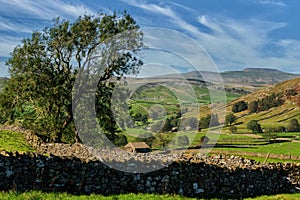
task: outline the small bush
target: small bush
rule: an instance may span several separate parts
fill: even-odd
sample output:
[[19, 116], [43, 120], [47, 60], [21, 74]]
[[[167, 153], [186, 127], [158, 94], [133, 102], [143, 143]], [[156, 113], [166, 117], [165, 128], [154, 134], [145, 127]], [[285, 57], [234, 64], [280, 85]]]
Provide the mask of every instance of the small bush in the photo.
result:
[[237, 133], [237, 127], [235, 126], [230, 126], [229, 129], [230, 132], [234, 134]]
[[187, 146], [190, 144], [189, 139], [186, 135], [182, 136], [179, 136], [178, 139], [177, 144], [182, 147]]

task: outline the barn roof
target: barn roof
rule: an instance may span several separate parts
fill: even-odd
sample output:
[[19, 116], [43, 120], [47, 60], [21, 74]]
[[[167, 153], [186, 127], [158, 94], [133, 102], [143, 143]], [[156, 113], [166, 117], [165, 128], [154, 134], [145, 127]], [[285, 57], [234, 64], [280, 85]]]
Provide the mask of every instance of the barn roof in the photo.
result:
[[132, 142], [128, 143], [126, 146], [125, 144], [125, 148], [129, 148], [132, 147], [130, 148], [140, 149], [151, 148], [144, 142]]

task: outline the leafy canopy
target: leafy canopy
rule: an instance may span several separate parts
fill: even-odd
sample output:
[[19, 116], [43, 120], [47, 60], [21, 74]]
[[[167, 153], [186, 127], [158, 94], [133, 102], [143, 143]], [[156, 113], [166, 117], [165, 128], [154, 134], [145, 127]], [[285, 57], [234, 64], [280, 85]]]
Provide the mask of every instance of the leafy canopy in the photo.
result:
[[[127, 74], [136, 74], [143, 63], [140, 58], [140, 51], [143, 47], [142, 38], [142, 34], [139, 30], [139, 27], [131, 16], [125, 12], [109, 15], [100, 13], [96, 16], [92, 16], [86, 15], [78, 17], [74, 22], [58, 18], [54, 19], [53, 27], [47, 27], [41, 32], [37, 31], [33, 32], [30, 38], [23, 39], [21, 44], [14, 48], [10, 58], [7, 63], [9, 65], [10, 79], [6, 82], [4, 90], [0, 98], [0, 107], [2, 114], [1, 122], [18, 123], [24, 127], [32, 130], [49, 142], [72, 142], [79, 139], [77, 133], [74, 123], [74, 116], [72, 112], [72, 102], [76, 104], [77, 99], [73, 99], [72, 91], [76, 78], [81, 73], [92, 75], [100, 69], [90, 69], [90, 65], [92, 57], [101, 47], [102, 52], [105, 57], [101, 60], [102, 74], [98, 73], [96, 88], [96, 102], [90, 106], [95, 106], [97, 115], [98, 121], [102, 128], [112, 140], [118, 140], [117, 135], [118, 129], [111, 110], [110, 99], [117, 80], [119, 80]], [[118, 38], [118, 42], [111, 39], [117, 35], [124, 33], [124, 38]], [[127, 39], [126, 31], [131, 31], [130, 40]]]

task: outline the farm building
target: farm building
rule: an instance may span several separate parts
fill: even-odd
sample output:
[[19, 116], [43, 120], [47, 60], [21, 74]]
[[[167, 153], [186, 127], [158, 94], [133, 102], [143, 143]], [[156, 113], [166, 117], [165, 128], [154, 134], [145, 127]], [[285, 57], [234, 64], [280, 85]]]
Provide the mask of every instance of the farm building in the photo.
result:
[[124, 146], [125, 150], [129, 152], [140, 153], [147, 153], [151, 151], [149, 146], [144, 142], [132, 142], [128, 143], [128, 144]]

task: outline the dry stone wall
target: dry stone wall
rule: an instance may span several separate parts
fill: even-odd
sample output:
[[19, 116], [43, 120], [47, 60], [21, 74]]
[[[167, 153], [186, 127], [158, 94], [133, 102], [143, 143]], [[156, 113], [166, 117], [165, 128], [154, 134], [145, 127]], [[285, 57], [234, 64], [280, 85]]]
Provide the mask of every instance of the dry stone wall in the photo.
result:
[[[281, 193], [288, 193], [298, 191], [300, 184], [300, 164], [280, 163], [263, 165], [252, 160], [231, 156], [214, 155], [210, 156], [199, 154], [184, 154], [178, 151], [168, 155], [160, 154], [130, 154], [123, 151], [118, 151], [111, 149], [89, 149], [79, 144], [49, 144], [43, 143], [29, 131], [12, 127], [1, 127], [7, 130], [23, 132], [28, 142], [36, 148], [36, 153], [27, 153], [23, 154], [6, 152], [0, 152], [0, 190], [5, 191], [14, 190], [18, 191], [39, 190], [47, 192], [68, 192], [74, 194], [88, 194], [92, 193], [103, 194], [136, 193], [179, 194], [190, 197], [227, 198], [240, 198]], [[115, 165], [119, 163], [127, 169], [140, 171], [144, 167], [156, 165], [160, 169], [146, 173], [129, 173], [109, 167], [111, 163]], [[167, 165], [171, 160], [176, 160], [172, 164]], [[100, 155], [101, 160], [93, 155]]]
[[2, 152], [0, 155], [0, 191], [16, 190], [21, 192], [31, 190], [39, 190], [47, 192], [67, 192], [75, 194], [87, 194], [94, 193], [107, 195], [111, 194], [128, 193], [153, 193], [162, 194], [166, 193], [175, 194], [180, 194], [190, 197], [205, 197], [234, 198], [253, 197], [258, 195], [284, 193], [295, 192], [300, 183], [299, 178], [300, 170], [300, 166], [295, 164], [276, 164], [262, 165], [253, 161], [237, 157], [215, 156], [196, 155], [183, 156], [170, 165], [159, 170], [147, 173], [127, 173], [113, 169], [99, 161], [92, 158], [86, 159], [72, 157], [44, 156], [34, 153], [19, 154], [15, 153]]

